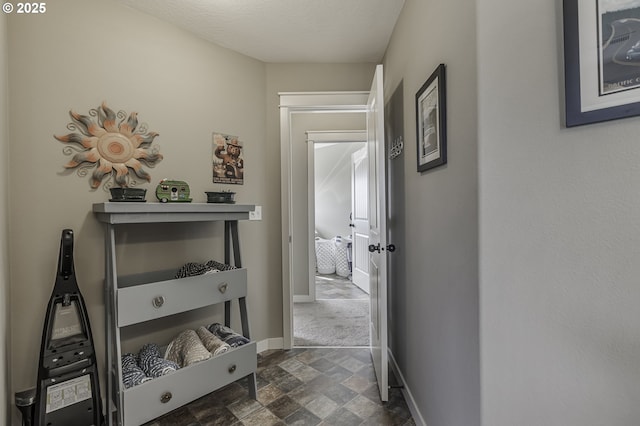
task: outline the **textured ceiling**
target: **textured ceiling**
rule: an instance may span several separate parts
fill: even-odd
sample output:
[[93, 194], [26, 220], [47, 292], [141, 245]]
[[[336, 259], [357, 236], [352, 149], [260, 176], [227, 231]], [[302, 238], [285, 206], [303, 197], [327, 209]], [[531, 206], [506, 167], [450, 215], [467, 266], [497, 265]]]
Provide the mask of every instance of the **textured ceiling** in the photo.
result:
[[405, 0], [117, 0], [122, 3], [180, 27], [214, 43], [265, 62], [339, 63], [380, 62], [382, 58], [395, 24]]

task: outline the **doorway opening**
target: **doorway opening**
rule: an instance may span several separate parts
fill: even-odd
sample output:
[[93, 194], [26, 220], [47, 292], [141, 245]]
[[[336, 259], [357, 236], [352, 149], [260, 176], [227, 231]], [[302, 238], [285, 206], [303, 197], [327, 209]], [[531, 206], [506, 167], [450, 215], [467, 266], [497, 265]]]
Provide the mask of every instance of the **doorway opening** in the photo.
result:
[[366, 182], [367, 172], [363, 174], [358, 166], [364, 154], [366, 165], [366, 131], [307, 131], [308, 162], [308, 239], [309, 243], [308, 270], [309, 277], [308, 290], [304, 295], [294, 294], [293, 323], [293, 346], [348, 347], [369, 346], [369, 294], [353, 283], [354, 250], [363, 250], [354, 246], [355, 229], [354, 218], [358, 217], [356, 204], [364, 198], [366, 207], [367, 186]]
[[[315, 272], [310, 266], [312, 258], [315, 266], [314, 233], [315, 224], [309, 225], [309, 201], [308, 178], [309, 168], [307, 135], [309, 131], [335, 130], [346, 131], [366, 128], [366, 114], [368, 92], [312, 92], [310, 93], [280, 93], [281, 137], [282, 202], [283, 296], [283, 348], [288, 349], [293, 348], [294, 301], [315, 300]], [[311, 284], [314, 288], [311, 292]]]
[[[368, 189], [369, 256], [370, 330], [370, 351], [381, 400], [388, 401], [388, 395], [387, 274], [387, 254], [392, 251], [392, 245], [387, 243], [386, 182], [386, 169], [383, 84], [383, 66], [377, 64], [369, 92], [330, 92], [280, 93], [281, 183], [282, 221], [283, 311], [283, 349], [291, 349], [293, 345], [293, 287], [299, 281], [304, 282], [309, 280], [295, 280], [294, 269], [300, 265], [308, 272], [309, 241], [305, 231], [308, 227], [308, 217], [295, 213], [296, 199], [302, 194], [308, 197], [307, 188], [300, 188], [300, 168], [306, 171], [307, 161], [296, 154], [295, 129], [295, 115], [320, 115], [364, 113], [364, 127], [367, 135]], [[304, 223], [304, 231], [294, 233], [300, 226], [300, 222]]]

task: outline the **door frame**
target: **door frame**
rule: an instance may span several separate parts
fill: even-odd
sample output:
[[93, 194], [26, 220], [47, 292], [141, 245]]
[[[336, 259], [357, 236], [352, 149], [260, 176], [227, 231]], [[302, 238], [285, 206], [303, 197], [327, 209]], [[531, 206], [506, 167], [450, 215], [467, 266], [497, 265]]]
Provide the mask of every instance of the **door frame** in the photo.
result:
[[280, 128], [281, 150], [281, 175], [282, 259], [283, 302], [283, 349], [291, 349], [293, 345], [293, 294], [292, 281], [293, 271], [291, 262], [292, 254], [292, 174], [291, 123], [293, 115], [300, 113], [344, 113], [366, 112], [367, 102], [369, 91], [356, 92], [352, 91], [346, 92], [280, 92]]
[[315, 156], [315, 143], [367, 143], [366, 130], [329, 130], [327, 131], [307, 131], [308, 157], [307, 155], [308, 167], [308, 223], [309, 271], [309, 295], [293, 295], [293, 302], [311, 302], [315, 301], [315, 272], [312, 266], [315, 261]]

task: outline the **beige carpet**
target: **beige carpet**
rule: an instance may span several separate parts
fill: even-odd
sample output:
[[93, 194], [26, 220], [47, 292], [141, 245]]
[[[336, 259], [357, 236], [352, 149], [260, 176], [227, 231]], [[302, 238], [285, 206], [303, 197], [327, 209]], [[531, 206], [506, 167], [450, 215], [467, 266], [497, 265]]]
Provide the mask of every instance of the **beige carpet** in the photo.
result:
[[294, 304], [294, 346], [369, 346], [369, 300], [346, 300], [342, 299], [330, 300], [323, 299], [315, 302]]

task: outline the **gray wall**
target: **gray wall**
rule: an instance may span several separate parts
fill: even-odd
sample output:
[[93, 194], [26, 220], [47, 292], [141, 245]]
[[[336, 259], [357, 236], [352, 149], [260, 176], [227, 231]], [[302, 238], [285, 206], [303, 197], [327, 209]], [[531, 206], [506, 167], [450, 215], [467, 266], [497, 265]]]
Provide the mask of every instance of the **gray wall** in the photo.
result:
[[[475, 15], [475, 2], [470, 0], [457, 2], [445, 0], [407, 0], [395, 29], [385, 57], [385, 103], [403, 80], [405, 152], [391, 167], [397, 188], [398, 170], [403, 171], [404, 208], [395, 207], [394, 222], [403, 221], [405, 231], [404, 246], [399, 248], [405, 272], [394, 275], [402, 280], [390, 283], [391, 317], [391, 349], [423, 418], [429, 426], [480, 425], [480, 388], [478, 280], [478, 230], [477, 137]], [[448, 161], [446, 165], [420, 174], [416, 172], [415, 94], [440, 63], [446, 63], [447, 93]], [[392, 256], [391, 270], [397, 269]]]
[[640, 336], [640, 285], [640, 228], [638, 218], [640, 207], [640, 142], [640, 117], [566, 129], [563, 122], [562, 2], [548, 1], [514, 2], [507, 0], [478, 0], [478, 92], [480, 191], [480, 266], [482, 358], [482, 402], [483, 424], [489, 426], [589, 425], [632, 426], [640, 422]]
[[6, 21], [6, 17], [3, 13], [0, 17], [0, 149], [0, 168], [3, 172], [0, 178], [0, 222], [0, 402], [0, 421], [9, 424], [7, 407], [9, 379], [7, 374], [8, 368], [9, 333], [8, 326], [9, 313], [8, 298], [9, 284], [7, 226], [8, 228], [7, 195], [9, 187], [8, 162], [8, 128], [7, 124], [8, 112], [8, 85]]

